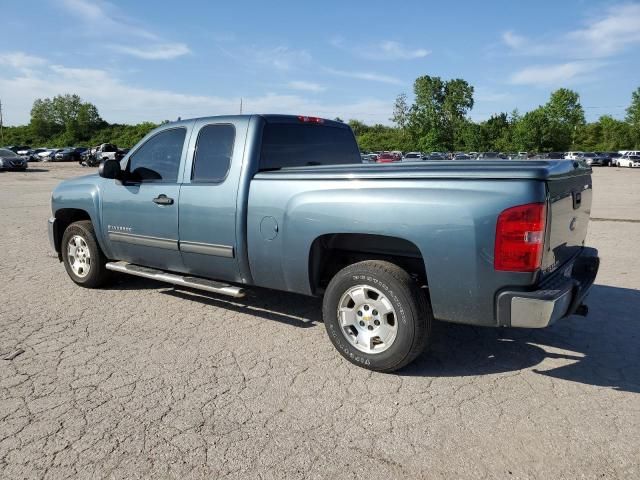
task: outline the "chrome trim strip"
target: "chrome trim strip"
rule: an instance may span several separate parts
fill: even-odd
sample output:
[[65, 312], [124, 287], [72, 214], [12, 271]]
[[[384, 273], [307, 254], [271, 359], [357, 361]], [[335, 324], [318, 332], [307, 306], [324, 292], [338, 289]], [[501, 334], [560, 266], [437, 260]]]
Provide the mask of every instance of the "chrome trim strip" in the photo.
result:
[[155, 237], [132, 234], [120, 232], [109, 231], [108, 236], [111, 241], [127, 243], [137, 245], [173, 250], [178, 250], [178, 241], [170, 239]]
[[234, 258], [234, 248], [230, 246], [196, 242], [180, 241], [179, 244], [179, 248], [182, 252], [216, 256], [228, 258]]

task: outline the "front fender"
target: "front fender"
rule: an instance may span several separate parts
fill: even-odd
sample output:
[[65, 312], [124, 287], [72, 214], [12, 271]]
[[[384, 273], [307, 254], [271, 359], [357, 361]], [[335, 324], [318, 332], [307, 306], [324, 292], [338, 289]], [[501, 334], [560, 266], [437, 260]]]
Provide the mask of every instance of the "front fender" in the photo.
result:
[[54, 217], [63, 209], [70, 209], [81, 210], [87, 213], [93, 225], [97, 240], [102, 250], [108, 258], [112, 255], [107, 243], [103, 239], [101, 233], [103, 230], [101, 222], [102, 216], [102, 183], [105, 180], [96, 175], [81, 177], [62, 182], [52, 191], [51, 204], [52, 213]]

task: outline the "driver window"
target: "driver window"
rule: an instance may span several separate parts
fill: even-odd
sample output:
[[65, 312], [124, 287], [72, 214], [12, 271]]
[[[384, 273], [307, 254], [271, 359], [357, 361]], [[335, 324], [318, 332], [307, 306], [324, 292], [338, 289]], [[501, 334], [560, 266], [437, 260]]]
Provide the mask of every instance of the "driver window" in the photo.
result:
[[145, 142], [130, 158], [127, 168], [130, 180], [138, 182], [176, 183], [187, 129], [181, 128], [175, 128], [168, 130], [162, 131]]

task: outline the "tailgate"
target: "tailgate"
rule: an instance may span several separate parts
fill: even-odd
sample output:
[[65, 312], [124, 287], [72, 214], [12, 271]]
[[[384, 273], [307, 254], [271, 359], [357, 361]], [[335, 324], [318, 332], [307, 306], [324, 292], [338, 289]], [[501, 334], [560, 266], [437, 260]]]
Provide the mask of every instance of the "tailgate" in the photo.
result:
[[574, 176], [547, 179], [547, 188], [550, 207], [548, 213], [545, 249], [542, 261], [542, 272], [543, 276], [552, 272], [579, 253], [585, 242], [590, 214], [592, 199], [592, 189], [591, 170], [578, 170]]

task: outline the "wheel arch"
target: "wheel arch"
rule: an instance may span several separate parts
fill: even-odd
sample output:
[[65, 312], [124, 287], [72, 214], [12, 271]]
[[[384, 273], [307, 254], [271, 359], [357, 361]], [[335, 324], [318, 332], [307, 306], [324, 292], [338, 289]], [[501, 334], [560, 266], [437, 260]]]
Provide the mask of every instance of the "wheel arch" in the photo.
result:
[[308, 263], [309, 283], [312, 294], [317, 295], [323, 293], [331, 278], [339, 271], [349, 265], [366, 260], [385, 260], [395, 264], [407, 271], [422, 287], [428, 285], [426, 266], [422, 253], [416, 244], [406, 239], [400, 237], [375, 234], [353, 233], [331, 233], [318, 236], [313, 241], [309, 249]]
[[[91, 221], [95, 229], [95, 223], [88, 212], [86, 210], [78, 208], [61, 208], [56, 210], [54, 214], [55, 221], [54, 236], [54, 247], [60, 261], [62, 261], [62, 249], [61, 244], [64, 233], [68, 226], [78, 221], [86, 220]], [[100, 243], [100, 239], [98, 238], [98, 243], [102, 249]]]

